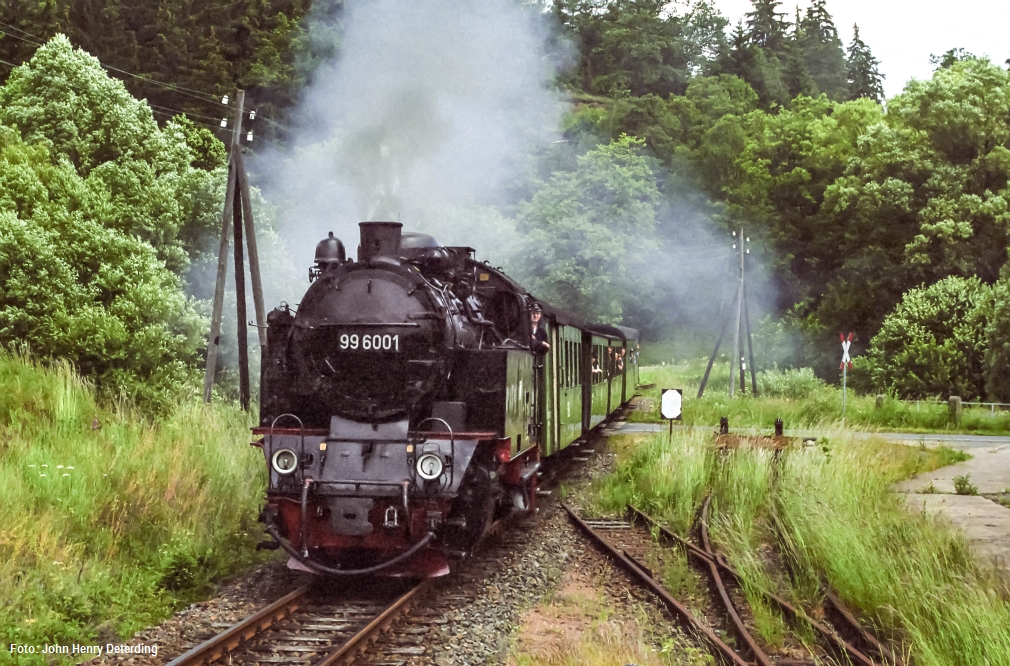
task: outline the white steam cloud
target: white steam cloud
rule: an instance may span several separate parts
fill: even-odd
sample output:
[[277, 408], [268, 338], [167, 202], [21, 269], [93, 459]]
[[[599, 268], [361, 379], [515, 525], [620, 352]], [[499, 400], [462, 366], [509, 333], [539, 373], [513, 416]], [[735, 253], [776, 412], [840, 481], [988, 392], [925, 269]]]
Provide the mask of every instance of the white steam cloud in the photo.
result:
[[[540, 7], [511, 0], [359, 0], [349, 3], [339, 58], [317, 70], [296, 115], [296, 131], [290, 153], [268, 155], [258, 170], [268, 197], [281, 205], [281, 231], [301, 268], [308, 266], [315, 244], [332, 230], [353, 254], [358, 238], [357, 222], [364, 220], [400, 220], [408, 230], [425, 218], [427, 230], [438, 235], [438, 211], [452, 209], [492, 201], [519, 161], [537, 146], [549, 142], [565, 109], [553, 80], [558, 60], [550, 50], [551, 25]], [[489, 237], [500, 242], [501, 234], [482, 228], [483, 220], [474, 218], [469, 225], [450, 224], [454, 238], [438, 238], [444, 244], [469, 244], [486, 251]], [[495, 225], [501, 220], [492, 216], [487, 225]]]

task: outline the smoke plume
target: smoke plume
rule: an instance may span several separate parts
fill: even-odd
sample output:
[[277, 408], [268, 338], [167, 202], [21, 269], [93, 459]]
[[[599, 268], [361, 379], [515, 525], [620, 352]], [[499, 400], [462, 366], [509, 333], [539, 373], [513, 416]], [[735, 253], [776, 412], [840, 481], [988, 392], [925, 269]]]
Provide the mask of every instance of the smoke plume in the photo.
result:
[[[356, 223], [363, 220], [399, 220], [410, 230], [423, 218], [425, 229], [439, 237], [439, 210], [465, 207], [494, 201], [497, 192], [531, 148], [549, 142], [565, 109], [553, 82], [558, 57], [551, 50], [549, 15], [514, 0], [357, 0], [348, 6], [339, 57], [317, 69], [296, 114], [295, 133], [290, 151], [270, 153], [256, 166], [267, 197], [281, 205], [281, 232], [302, 268], [308, 266], [315, 243], [333, 230], [353, 254], [358, 235]], [[466, 224], [451, 223], [452, 238], [438, 238], [445, 244], [469, 244], [487, 251], [489, 237], [501, 244], [500, 230], [484, 228], [481, 218]], [[496, 227], [499, 218], [487, 223]]]

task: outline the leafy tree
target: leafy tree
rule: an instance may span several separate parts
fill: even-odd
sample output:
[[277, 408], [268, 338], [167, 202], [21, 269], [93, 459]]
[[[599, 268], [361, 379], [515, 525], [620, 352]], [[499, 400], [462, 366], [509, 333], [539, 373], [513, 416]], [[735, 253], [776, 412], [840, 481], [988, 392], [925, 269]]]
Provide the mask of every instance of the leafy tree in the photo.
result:
[[986, 375], [985, 380], [986, 394], [991, 401], [1010, 402], [1010, 263], [1003, 267], [1001, 279], [993, 286], [993, 296], [994, 308], [986, 332], [986, 352], [985, 357]]
[[683, 36], [689, 71], [696, 75], [704, 73], [715, 60], [726, 41], [725, 30], [729, 22], [718, 10], [711, 0], [695, 0], [683, 21]]
[[938, 69], [949, 69], [956, 63], [971, 60], [976, 60], [979, 58], [963, 48], [953, 48], [938, 56], [932, 53], [929, 59], [930, 63]]
[[850, 99], [867, 98], [878, 102], [882, 101], [884, 96], [882, 84], [883, 75], [878, 70], [879, 61], [873, 57], [869, 47], [860, 39], [858, 25], [853, 25], [853, 39], [848, 48], [848, 70], [847, 75]]
[[527, 240], [514, 269], [533, 293], [579, 314], [603, 322], [621, 322], [628, 295], [643, 291], [641, 279], [647, 273], [635, 263], [652, 248], [661, 196], [650, 160], [640, 153], [644, 142], [624, 136], [613, 143], [601, 146], [581, 157], [574, 172], [556, 172], [520, 211], [517, 227]]
[[204, 323], [181, 291], [179, 278], [166, 269], [149, 244], [102, 223], [109, 203], [101, 190], [104, 184], [80, 176], [67, 159], [54, 160], [44, 143], [26, 144], [13, 128], [0, 126], [0, 341], [7, 345], [26, 344], [40, 359], [68, 359], [109, 398], [125, 394], [155, 408], [191, 380], [198, 361]]
[[986, 383], [985, 359], [987, 339], [986, 332], [993, 308], [993, 290], [975, 278], [948, 277], [930, 286], [910, 290], [884, 321], [879, 332], [872, 339], [866, 363], [875, 388], [905, 397], [919, 398], [956, 395], [966, 399], [974, 399], [984, 396]]
[[210, 174], [192, 165], [211, 167], [220, 163], [222, 146], [206, 132], [186, 121], [170, 122], [160, 130], [147, 104], [132, 97], [121, 82], [108, 76], [96, 59], [71, 45], [67, 38], [59, 35], [36, 51], [30, 62], [14, 70], [0, 92], [0, 123], [17, 128], [28, 143], [43, 143], [54, 162], [65, 161], [87, 182], [102, 207], [101, 224], [148, 241], [172, 271], [181, 272], [187, 267], [191, 248], [182, 238], [201, 244], [203, 232], [211, 233], [214, 226], [207, 218], [195, 217], [194, 198], [209, 186]]

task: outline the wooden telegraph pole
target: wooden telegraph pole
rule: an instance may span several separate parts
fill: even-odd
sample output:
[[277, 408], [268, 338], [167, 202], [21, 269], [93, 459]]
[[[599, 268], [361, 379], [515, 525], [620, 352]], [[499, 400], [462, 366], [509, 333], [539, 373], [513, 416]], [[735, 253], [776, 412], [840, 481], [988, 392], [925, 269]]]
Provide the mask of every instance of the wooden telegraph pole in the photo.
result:
[[[733, 397], [735, 389], [735, 371], [738, 362], [740, 375], [740, 389], [743, 394], [746, 388], [746, 364], [742, 334], [746, 334], [746, 343], [749, 351], [752, 391], [756, 397], [757, 391], [756, 377], [753, 356], [753, 347], [747, 302], [745, 254], [749, 254], [749, 248], [744, 247], [749, 241], [742, 228], [739, 233], [740, 266], [738, 283], [735, 297], [730, 308], [725, 311], [726, 320], [721, 326], [713, 352], [710, 358], [699, 389], [698, 398], [702, 397], [715, 361], [733, 310], [735, 309], [735, 320], [733, 346], [730, 357], [729, 396]], [[734, 230], [733, 235], [738, 235]], [[734, 250], [738, 245], [734, 244]]]
[[237, 94], [229, 151], [228, 176], [222, 221], [215, 291], [204, 381], [204, 402], [210, 403], [220, 345], [220, 334], [226, 278], [230, 230], [235, 244], [235, 270], [240, 390], [240, 404], [248, 412], [250, 397], [248, 361], [246, 298], [243, 241], [244, 235], [249, 255], [250, 273], [261, 352], [266, 343], [265, 315], [250, 193], [240, 145], [244, 108], [244, 91], [239, 90]]

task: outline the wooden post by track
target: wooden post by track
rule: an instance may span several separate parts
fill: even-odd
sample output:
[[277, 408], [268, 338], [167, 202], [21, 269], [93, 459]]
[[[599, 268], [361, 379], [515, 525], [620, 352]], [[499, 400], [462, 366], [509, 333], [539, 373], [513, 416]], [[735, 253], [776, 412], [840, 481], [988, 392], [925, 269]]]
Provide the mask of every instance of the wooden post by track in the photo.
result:
[[[729, 396], [733, 398], [736, 383], [735, 378], [736, 369], [739, 364], [741, 394], [746, 392], [746, 369], [744, 343], [745, 336], [749, 357], [751, 376], [752, 392], [756, 396], [758, 392], [756, 378], [751, 331], [747, 301], [745, 256], [750, 250], [744, 246], [751, 241], [744, 234], [744, 229], [739, 230], [740, 269], [739, 278], [734, 299], [724, 311], [725, 321], [720, 328], [714, 349], [710, 357], [698, 391], [698, 400], [702, 397], [727, 328], [733, 319], [733, 311], [735, 307], [735, 319], [733, 347], [730, 354]], [[734, 230], [733, 235], [738, 235]]]
[[235, 243], [235, 269], [240, 390], [240, 399], [243, 409], [248, 410], [250, 397], [248, 360], [244, 256], [242, 241], [244, 235], [248, 249], [251, 281], [261, 351], [266, 343], [265, 313], [250, 193], [240, 145], [244, 107], [244, 90], [237, 93], [229, 152], [228, 176], [222, 221], [215, 291], [204, 381], [204, 401], [210, 403], [220, 345], [220, 335], [225, 287], [230, 229]]

